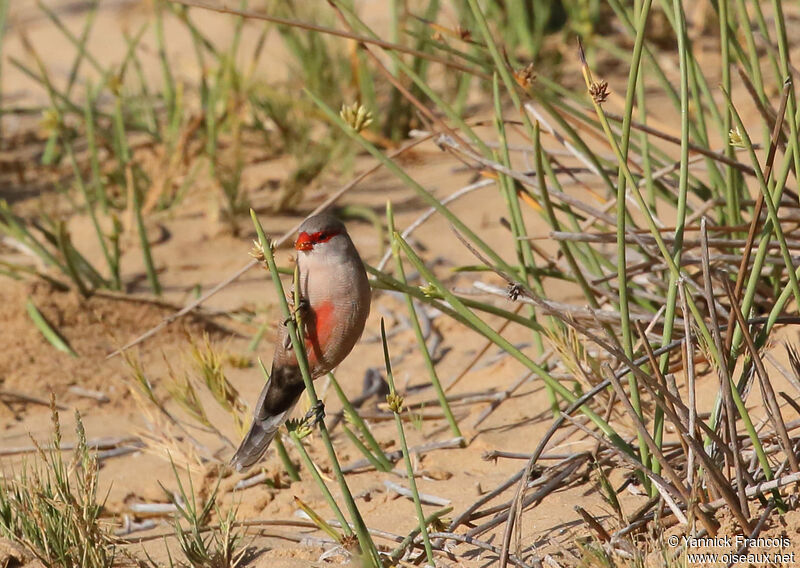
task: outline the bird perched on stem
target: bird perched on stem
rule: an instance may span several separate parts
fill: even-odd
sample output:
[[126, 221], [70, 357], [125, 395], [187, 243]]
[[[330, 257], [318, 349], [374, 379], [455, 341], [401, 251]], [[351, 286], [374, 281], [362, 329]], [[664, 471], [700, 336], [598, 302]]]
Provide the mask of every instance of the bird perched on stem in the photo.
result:
[[[346, 358], [362, 334], [370, 307], [370, 288], [362, 261], [343, 224], [331, 214], [321, 214], [309, 218], [300, 226], [296, 242], [300, 304], [294, 308], [301, 311], [304, 330], [303, 337], [312, 379], [328, 373]], [[252, 425], [230, 463], [240, 471], [246, 470], [257, 462], [266, 451], [280, 428], [286, 421], [304, 389], [304, 383], [285, 323], [279, 327], [270, 377], [257, 402]]]

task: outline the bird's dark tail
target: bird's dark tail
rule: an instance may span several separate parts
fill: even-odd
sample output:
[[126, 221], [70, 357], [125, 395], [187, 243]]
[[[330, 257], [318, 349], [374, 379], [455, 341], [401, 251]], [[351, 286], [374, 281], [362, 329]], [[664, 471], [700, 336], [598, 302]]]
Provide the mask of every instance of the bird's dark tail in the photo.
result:
[[273, 370], [270, 381], [264, 388], [258, 401], [252, 423], [248, 432], [231, 460], [231, 464], [239, 471], [245, 471], [254, 465], [264, 454], [281, 427], [287, 420], [304, 389], [304, 385], [298, 367], [284, 366]]

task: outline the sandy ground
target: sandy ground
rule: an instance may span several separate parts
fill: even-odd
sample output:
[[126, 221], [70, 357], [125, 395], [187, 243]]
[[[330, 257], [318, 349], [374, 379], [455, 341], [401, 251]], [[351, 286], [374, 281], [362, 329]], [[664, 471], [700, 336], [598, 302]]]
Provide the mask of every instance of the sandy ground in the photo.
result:
[[[176, 489], [173, 472], [163, 450], [169, 446], [178, 460], [189, 448], [158, 442], [162, 434], [172, 434], [148, 405], [130, 393], [131, 370], [121, 358], [104, 360], [107, 353], [172, 313], [171, 307], [142, 301], [97, 297], [84, 301], [75, 294], [4, 279], [0, 281], [0, 378], [3, 390], [46, 401], [52, 391], [66, 410], [61, 413], [65, 432], [72, 432], [72, 408], [80, 411], [90, 439], [133, 435], [156, 440], [153, 448], [103, 460], [100, 475], [109, 513], [139, 521], [144, 519], [131, 511], [132, 503], [165, 502], [163, 488]], [[270, 363], [272, 327], [255, 353], [246, 349], [260, 322], [276, 319], [275, 293], [261, 269], [253, 269], [206, 303], [210, 315], [183, 319], [133, 351], [169, 410], [181, 413], [166, 391], [170, 374], [194, 373], [189, 347], [207, 332], [216, 351], [225, 354], [224, 372], [248, 404], [254, 403], [263, 383], [255, 359]], [[485, 401], [456, 403], [454, 409], [468, 446], [430, 452], [416, 461], [421, 491], [450, 501], [455, 516], [523, 467], [525, 462], [511, 459], [483, 460], [489, 450], [530, 453], [552, 421], [541, 381], [529, 380], [477, 427], [473, 424], [489, 404]], [[152, 248], [168, 303], [184, 304], [197, 289], [206, 290], [246, 263], [254, 234], [245, 218], [238, 238], [227, 233], [213, 214], [215, 196], [201, 186], [180, 210], [150, 215], [147, 227], [166, 229], [167, 238]], [[400, 298], [376, 291], [371, 315], [361, 342], [336, 373], [348, 396], [359, 395], [366, 372], [384, 366], [378, 337], [380, 317], [386, 319], [397, 384], [414, 392], [407, 402], [424, 402], [424, 420], [409, 420], [405, 429], [413, 446], [452, 438], [439, 411]], [[590, 534], [575, 507], [582, 507], [612, 528], [614, 513], [599, 494], [593, 475], [575, 475], [522, 516], [521, 549], [533, 547], [569, 565], [576, 540]], [[238, 506], [237, 519], [297, 520], [296, 496], [330, 519], [331, 514], [309, 475], [290, 485], [273, 450], [262, 465], [278, 488], [262, 484], [245, 490], [231, 491], [240, 476], [228, 474], [221, 482], [225, 505]], [[387, 490], [383, 481], [406, 482], [400, 475], [370, 471], [347, 476], [368, 527], [403, 536], [417, 524], [412, 502]], [[252, 553], [246, 566], [277, 568], [329, 564], [319, 560], [325, 548], [312, 540], [299, 543], [281, 536], [321, 536], [318, 532], [284, 526], [251, 533], [246, 541]], [[445, 259], [436, 270], [450, 285], [466, 288], [475, 278], [503, 286], [498, 278], [484, 274], [453, 276], [450, 267], [475, 262], [441, 219], [434, 217], [414, 234], [426, 260]], [[25, 57], [20, 42], [23, 32], [63, 78], [69, 65], [57, 56], [70, 48], [34, 8], [14, 4], [4, 54]], [[347, 194], [340, 203], [367, 206], [380, 214], [387, 199], [394, 201], [398, 227], [406, 227], [426, 209], [413, 192], [385, 173], [378, 173]], [[511, 237], [499, 222], [505, 207], [492, 185], [454, 203], [452, 209], [502, 255], [513, 257]], [[48, 407], [10, 397], [0, 408], [0, 444], [5, 450], [49, 439]], [[473, 180], [434, 145], [422, 145], [407, 164], [407, 172], [435, 195], [442, 198]], [[485, 344], [483, 340], [443, 315], [432, 319], [433, 332], [440, 335], [438, 374], [448, 384]], [[453, 396], [501, 393], [526, 373], [520, 365], [492, 348], [451, 392]], [[144, 9], [136, 2], [109, 2], [98, 13], [98, 25], [89, 45], [107, 61], [119, 60], [125, 49], [118, 30], [136, 28]], [[346, 180], [327, 176], [294, 216], [260, 215], [264, 228], [279, 237]], [[36, 331], [24, 309], [28, 298], [61, 331], [80, 357], [57, 353]], [[279, 158], [246, 170], [252, 201], [271, 198], [263, 179], [282, 180], [288, 168]], [[385, 249], [372, 225], [355, 220], [347, 225], [366, 263], [376, 264]], [[27, 104], [44, 95], [4, 62], [4, 96]], [[125, 280], [138, 279], [132, 290], [141, 295], [147, 290], [135, 244], [129, 244], [123, 262]], [[90, 257], [98, 254], [87, 219], [77, 216], [69, 222], [75, 243]], [[33, 212], [43, 201], [60, 199], [50, 190], [29, 195], [17, 185], [0, 186], [0, 196], [19, 197]], [[191, 67], [189, 40], [168, 22], [169, 50], [181, 66]], [[443, 559], [443, 566], [489, 566], [496, 556], [461, 545], [458, 562]], [[798, 515], [791, 512], [764, 533], [791, 536], [791, 551], [800, 547]], [[575, 435], [557, 439], [547, 452], [556, 455], [594, 448], [594, 441]], [[235, 444], [239, 436], [231, 417], [206, 400], [216, 427]], [[389, 449], [397, 449], [395, 426], [390, 420], [371, 419], [376, 438]], [[320, 440], [314, 435], [308, 445], [313, 459], [321, 464], [335, 496], [339, 496]], [[338, 427], [334, 439], [342, 464], [351, 464], [361, 457]], [[198, 22], [216, 31], [215, 41], [228, 42], [230, 25], [216, 25], [222, 17], [197, 11]], [[552, 298], [583, 305], [579, 293], [557, 281], [546, 284]], [[213, 488], [216, 468], [211, 466], [191, 472], [201, 495]], [[220, 438], [196, 432], [224, 462], [233, 451]], [[700, 401], [709, 408], [717, 387], [714, 376], [702, 378]], [[512, 325], [503, 335], [532, 353], [529, 335]], [[620, 496], [625, 510], [631, 513], [646, 500], [626, 489]], [[80, 10], [64, 2], [62, 16], [77, 31], [82, 20]], [[142, 545], [157, 559], [165, 560], [163, 541], [153, 540]], [[281, 70], [281, 46], [273, 34], [269, 40], [275, 63], [268, 68]], [[525, 211], [530, 234], [546, 229], [534, 211]], [[623, 484], [627, 469], [606, 468], [614, 486]], [[167, 521], [157, 517], [157, 528], [130, 537], [169, 533]], [[212, 315], [219, 311], [240, 315], [256, 311], [256, 324], [234, 317]], [[757, 393], [748, 402], [758, 420], [765, 416]], [[326, 394], [329, 416], [340, 407], [331, 388]], [[498, 547], [503, 527], [481, 537]], [[277, 255], [280, 264], [289, 264], [292, 250], [283, 247]], [[633, 428], [622, 415], [614, 421], [633, 438]], [[622, 92], [625, 74], [610, 78], [616, 93]], [[4, 470], [19, 463], [20, 455], [4, 457]], [[101, 393], [108, 399], [101, 402], [74, 387]], [[248, 25], [243, 42], [253, 42], [258, 32]], [[502, 503], [514, 495], [509, 490], [490, 504]], [[378, 26], [382, 16], [377, 8], [368, 12]], [[357, 170], [372, 164], [364, 157], [357, 159]], [[662, 118], [665, 130], [675, 132], [669, 117]], [[375, 398], [364, 409], [375, 415]], [[776, 388], [789, 389], [776, 375]], [[158, 82], [158, 68], [146, 69]], [[23, 128], [9, 119], [5, 128]], [[783, 350], [774, 351], [785, 366]], [[496, 329], [499, 321], [485, 318]], [[494, 302], [512, 308], [505, 299]], [[618, 96], [609, 105], [622, 104]]]

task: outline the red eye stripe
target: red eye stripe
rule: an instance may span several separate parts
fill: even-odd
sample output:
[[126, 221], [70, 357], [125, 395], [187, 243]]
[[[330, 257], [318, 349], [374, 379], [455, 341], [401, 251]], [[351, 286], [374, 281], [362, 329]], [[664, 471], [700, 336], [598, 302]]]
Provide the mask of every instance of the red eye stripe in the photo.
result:
[[313, 233], [301, 232], [298, 236], [298, 238], [295, 243], [295, 248], [298, 250], [308, 251], [313, 249], [314, 245], [326, 242], [341, 233], [337, 231], [320, 231]]

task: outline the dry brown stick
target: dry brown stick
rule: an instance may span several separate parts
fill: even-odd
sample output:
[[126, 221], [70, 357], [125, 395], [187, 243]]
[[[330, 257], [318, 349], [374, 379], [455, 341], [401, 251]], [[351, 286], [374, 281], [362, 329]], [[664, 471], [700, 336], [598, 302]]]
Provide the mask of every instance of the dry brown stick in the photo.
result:
[[[747, 269], [752, 251], [763, 207], [763, 192], [758, 193], [747, 237], [747, 243], [744, 248], [734, 290], [735, 303], [739, 304], [745, 279], [749, 273]], [[765, 163], [764, 176], [765, 184], [769, 185], [773, 168], [778, 139], [781, 133], [788, 99], [791, 88], [791, 79], [787, 78], [784, 84], [782, 96], [778, 111], [777, 118], [773, 128], [767, 158]], [[733, 338], [735, 314], [731, 313], [728, 320], [728, 327], [725, 342], [725, 349], [719, 353], [722, 357], [731, 350]]]
[[[560, 467], [565, 467], [561, 472], [563, 473], [567, 469], [565, 466], [569, 466], [569, 472], [562, 479], [574, 471], [583, 464], [584, 461], [591, 456], [587, 452], [579, 452], [579, 453], [568, 455], [559, 460], [559, 462], [548, 467], [546, 472], [536, 479], [527, 484], [528, 490], [548, 483], [553, 479], [553, 475], [545, 475], [551, 472], [558, 472]], [[513, 499], [488, 508], [475, 511], [470, 518], [471, 522], [484, 517], [507, 510], [513, 504]], [[526, 460], [530, 456], [525, 456]]]
[[[229, 285], [251, 269], [259, 264], [258, 260], [254, 259], [216, 285], [202, 296], [175, 313], [167, 317], [158, 324], [128, 343], [109, 354], [105, 359], [110, 359], [154, 335], [167, 326], [188, 313]], [[383, 163], [379, 162], [352, 180], [337, 191], [311, 212], [308, 217], [315, 215], [325, 210], [338, 200], [341, 196], [382, 167]], [[388, 154], [388, 157], [393, 158], [428, 140], [430, 136], [416, 139]], [[305, 220], [305, 219], [284, 234], [274, 242], [274, 246], [278, 247], [287, 241]]]
[[[754, 485], [748, 486], [745, 490], [745, 494], [750, 498], [762, 495], [767, 492], [779, 489], [783, 487], [797, 483], [800, 479], [800, 473], [787, 474], [788, 475]], [[713, 510], [721, 508], [726, 504], [723, 498], [712, 502], [707, 505], [708, 509]]]
[[[765, 357], [781, 374], [799, 393], [800, 391], [800, 381], [798, 381], [798, 377], [791, 373], [780, 363], [776, 359], [770, 352], [764, 352]], [[792, 348], [788, 344], [784, 343], [787, 354], [791, 357]]]
[[[469, 392], [447, 396], [447, 401], [452, 405], [469, 405], [486, 402], [492, 402], [496, 400], [501, 393], [494, 391], [494, 386], [485, 390]], [[425, 409], [437, 403], [439, 399], [435, 396], [427, 399], [411, 402], [405, 402], [403, 408], [407, 410]]]
[[[500, 562], [502, 567], [508, 558], [508, 552], [510, 543], [517, 514], [521, 514], [522, 509], [521, 505], [524, 497], [525, 480], [529, 477], [533, 469], [535, 463], [545, 446], [541, 442], [536, 451], [532, 456], [525, 468], [521, 481], [518, 485], [516, 493], [508, 512], [506, 520], [506, 524], [503, 535], [503, 543]], [[556, 315], [563, 321], [574, 327], [580, 331], [580, 327], [572, 320], [550, 308], [546, 310]], [[523, 290], [533, 299], [537, 299], [530, 290]], [[599, 390], [592, 389], [593, 397]], [[589, 335], [594, 335], [584, 329], [583, 332]], [[601, 345], [606, 343], [596, 338]], [[577, 424], [573, 419], [567, 416], [570, 421]], [[606, 384], [603, 388], [611, 383], [606, 379]], [[466, 246], [471, 249], [471, 245], [465, 242]], [[617, 350], [613, 347], [609, 346], [609, 350]], [[473, 254], [480, 254], [473, 249]], [[574, 403], [568, 410], [573, 410]]]
[[[632, 372], [645, 381], [651, 379], [637, 365], [647, 361], [647, 357], [637, 362], [631, 361], [625, 354], [567, 316], [552, 308], [543, 300], [536, 295], [522, 283], [518, 282], [486, 261], [478, 251], [462, 238], [462, 243], [482, 262], [507, 281], [514, 284], [519, 290], [530, 298], [540, 307], [600, 346], [626, 364], [627, 370], [623, 371], [622, 375]], [[569, 415], [610, 384], [610, 380], [606, 379], [572, 404], [553, 424], [540, 442], [531, 458], [531, 462], [535, 462], [552, 436], [565, 420], [574, 421]], [[748, 526], [749, 522], [737, 505], [735, 499], [729, 502], [732, 510], [743, 526]], [[658, 355], [669, 351], [683, 342], [681, 338], [654, 352]], [[725, 490], [731, 491], [724, 480], [719, 479], [719, 490], [728, 498], [728, 494]], [[720, 473], [711, 467], [712, 477]], [[698, 443], [698, 451], [704, 452], [703, 448]], [[765, 322], [766, 318], [754, 318]], [[514, 517], [509, 516], [509, 525]], [[645, 467], [634, 461], [639, 467]], [[716, 329], [720, 329], [717, 322]], [[528, 469], [530, 463], [523, 471]]]
[[446, 58], [405, 46], [387, 41], [373, 38], [310, 23], [287, 19], [251, 11], [231, 9], [225, 6], [217, 6], [194, 0], [169, 0], [173, 3], [236, 16], [248, 19], [262, 20], [281, 25], [303, 29], [352, 40], [362, 43], [375, 45], [384, 49], [408, 54], [414, 57], [429, 60], [491, 81], [491, 76]]
[[[741, 547], [736, 552], [737, 555], [743, 555], [749, 548], [751, 540], [755, 540], [761, 532], [769, 516], [775, 507], [775, 502], [770, 500], [753, 530], [749, 535], [749, 538], [745, 540]], [[734, 563], [732, 562], [727, 565], [727, 568], [731, 568]]]
[[621, 384], [608, 364], [604, 363], [603, 368], [615, 391], [618, 397], [629, 416], [633, 421], [638, 432], [643, 438], [648, 447], [661, 465], [662, 469], [687, 506], [689, 505], [689, 494], [682, 481], [674, 469], [665, 457], [659, 446], [655, 442], [627, 396]]
[[[660, 387], [666, 392], [668, 391], [674, 398], [678, 398], [677, 388], [674, 382], [669, 383], [661, 371], [660, 367], [657, 363], [657, 360], [653, 352], [652, 347], [647, 339], [647, 333], [639, 321], [635, 321], [634, 324], [641, 339], [641, 343], [649, 362], [651, 369], [655, 376]], [[684, 409], [680, 409], [677, 413], [685, 423], [687, 414]], [[666, 397], [665, 402], [674, 412], [675, 408], [670, 397]], [[684, 428], [688, 429], [688, 425], [684, 424]]]
[[[549, 311], [568, 315], [576, 320], [585, 320], [596, 321], [604, 323], [615, 323], [619, 322], [620, 313], [616, 311], [603, 309], [596, 309], [586, 306], [577, 306], [561, 302], [556, 302], [541, 299], [535, 300], [525, 296], [521, 296], [517, 301], [522, 303], [536, 305], [547, 304]], [[508, 290], [493, 285], [487, 284], [481, 281], [476, 281], [472, 284], [477, 289], [487, 293], [502, 297], [508, 297]], [[651, 314], [632, 313], [630, 319], [650, 324], [651, 319]]]
[[518, 378], [518, 380], [509, 388], [497, 394], [496, 398], [488, 406], [475, 420], [472, 425], [473, 428], [476, 428], [494, 412], [502, 403], [510, 398], [517, 389], [530, 380], [533, 373], [532, 371], [528, 371]]
[[[408, 450], [410, 454], [414, 454], [418, 457], [424, 454], [436, 450], [462, 448], [465, 441], [463, 437], [457, 437], [451, 439], [439, 442], [434, 442], [411, 447]], [[343, 473], [347, 473], [359, 469], [366, 468], [370, 468], [372, 465], [367, 459], [362, 459], [342, 468]], [[385, 454], [388, 460], [394, 462], [402, 458], [402, 451], [398, 450]]]
[[[493, 449], [482, 452], [481, 459], [485, 461], [495, 461], [501, 458], [516, 460], [526, 460], [530, 459], [531, 455], [526, 453], [514, 452]], [[570, 458], [574, 454], [547, 453], [549, 454], [544, 454], [539, 457], [540, 460], [562, 460]]]
[[[14, 400], [5, 402], [22, 402], [46, 406], [50, 406], [50, 401], [21, 392], [14, 390], [4, 389], [0, 391], [0, 398], [5, 399], [9, 398]], [[56, 402], [56, 408], [63, 411], [69, 408]]]
[[565, 479], [575, 471], [589, 456], [588, 452], [574, 455], [569, 466], [560, 471], [555, 474], [544, 483], [542, 488], [532, 494], [525, 496], [518, 501], [516, 495], [509, 501], [509, 506], [507, 510], [483, 524], [469, 530], [466, 534], [471, 537], [477, 536], [484, 533], [505, 522], [515, 514], [517, 510], [523, 510], [533, 503], [542, 499], [557, 489], [561, 487]]
[[686, 221], [687, 225], [694, 223], [700, 218], [706, 215], [709, 210], [720, 205], [724, 205], [725, 200], [720, 198], [711, 198], [706, 200], [703, 205], [694, 211], [687, 217]]
[[[745, 493], [750, 498], [763, 495], [768, 492], [776, 490], [797, 483], [800, 479], [800, 473], [795, 473], [758, 484], [752, 485], [747, 487]], [[615, 532], [613, 536], [618, 537], [628, 533], [633, 529], [638, 528], [636, 523], [641, 524], [654, 518], [654, 514], [651, 512], [644, 517], [625, 528]], [[730, 504], [723, 498], [711, 502], [705, 505], [705, 509], [710, 513], [723, 507]]]
[[[609, 423], [612, 415], [614, 406], [616, 403], [617, 395], [616, 391], [612, 391], [608, 399], [606, 409], [604, 414], [603, 419], [606, 423]], [[598, 456], [602, 449], [600, 444], [596, 442], [595, 448], [592, 455], [596, 461]], [[578, 366], [581, 370], [585, 376], [586, 374], [583, 369], [582, 365], [578, 364]]]
[[[284, 520], [264, 519], [254, 519], [256, 520], [235, 521], [230, 525], [234, 528], [255, 528], [272, 526], [281, 527], [290, 527], [305, 528], [317, 530], [319, 527], [314, 523], [310, 521], [288, 519]], [[119, 544], [124, 545], [132, 545], [176, 536], [176, 532], [173, 530], [151, 535], [145, 535], [135, 538], [119, 539]], [[372, 529], [368, 529], [371, 534], [393, 541], [398, 542], [402, 540], [402, 537], [383, 531]], [[199, 528], [200, 532], [206, 532], [221, 529], [221, 524], [211, 524]], [[341, 526], [337, 521], [330, 521], [330, 525]]]
[[[754, 37], [756, 37], [760, 40], [767, 51], [771, 52], [772, 56], [776, 58], [780, 58], [779, 48], [775, 45], [771, 39], [763, 34], [760, 29], [754, 29], [753, 32]], [[795, 77], [800, 78], [800, 71], [789, 61], [787, 61], [788, 65], [788, 69]]]
[[[42, 446], [34, 445], [0, 448], [0, 456], [8, 456], [45, 451], [59, 450], [62, 451], [70, 451], [75, 449], [79, 445], [76, 443], [61, 443], [58, 447]], [[125, 444], [141, 444], [140, 438], [133, 436], [122, 436], [124, 437], [109, 438], [105, 437], [88, 440], [85, 445], [92, 450], [103, 450], [115, 448]]]
[[[752, 167], [727, 157], [723, 154], [697, 145], [690, 142], [689, 147], [690, 150], [708, 157], [716, 161], [730, 166], [748, 175], [755, 175]], [[631, 120], [630, 124], [633, 129], [641, 131], [677, 145], [681, 145], [681, 139], [666, 133], [646, 124]], [[605, 113], [608, 118], [617, 122], [623, 122], [623, 117], [612, 112], [606, 110]], [[528, 103], [525, 106], [528, 111], [535, 115], [537, 114], [534, 107]], [[577, 111], [584, 110], [579, 107], [572, 107]]]
[[[696, 391], [694, 361], [694, 339], [693, 341], [690, 319], [691, 317], [686, 296], [685, 285], [682, 278], [677, 281], [678, 290], [681, 303], [682, 311], [684, 315], [684, 326], [686, 370], [688, 397], [688, 434], [695, 442], [695, 426], [697, 422]], [[694, 489], [694, 448], [690, 443], [687, 455], [687, 486]]]
[[[459, 198], [476, 190], [490, 185], [494, 185], [497, 181], [490, 179], [482, 179], [459, 189], [439, 201], [441, 205], [445, 205]], [[436, 207], [430, 207], [407, 227], [400, 233], [404, 240], [408, 240], [409, 235], [413, 232], [427, 220], [436, 213]], [[383, 271], [390, 258], [392, 257], [392, 251], [390, 246], [376, 266], [378, 270]]]
[[793, 473], [800, 471], [797, 458], [794, 453], [793, 449], [780, 408], [766, 370], [746, 324], [734, 296], [730, 283], [727, 279], [723, 279], [723, 283], [731, 303], [732, 311], [743, 334], [744, 339], [759, 378], [763, 394], [770, 411], [768, 415], [777, 433], [790, 464]]
[[[703, 245], [701, 249], [705, 296], [711, 322], [711, 330], [718, 354], [718, 373], [725, 411], [729, 442], [733, 445], [733, 464], [737, 482], [737, 489], [741, 510], [745, 517], [749, 517], [749, 509], [747, 499], [744, 493], [744, 482], [740, 460], [739, 443], [736, 428], [736, 413], [732, 391], [732, 381], [728, 366], [728, 359], [725, 354], [719, 323], [717, 319], [716, 304], [713, 293], [710, 266], [705, 217], [701, 221], [701, 238]], [[742, 527], [749, 531], [749, 522]]]
[[[635, 322], [635, 326], [641, 338], [641, 343], [648, 358], [651, 369], [657, 380], [663, 392], [668, 392], [673, 396], [669, 397], [664, 397], [664, 402], [675, 415], [680, 418], [681, 423], [676, 425], [678, 429], [683, 428], [685, 437], [689, 435], [688, 422], [688, 411], [684, 408], [676, 407], [671, 400], [674, 398], [678, 400], [679, 396], [673, 375], [671, 381], [668, 381], [661, 371], [660, 366], [653, 352], [652, 347], [647, 339], [645, 331], [639, 322]], [[684, 452], [689, 452], [688, 444], [682, 436], [679, 441]], [[691, 491], [691, 486], [687, 484], [687, 486]], [[681, 353], [683, 356], [683, 349]]]
[[[579, 325], [571, 318], [550, 307], [547, 303], [522, 284], [515, 281], [485, 260], [478, 251], [462, 238], [462, 243], [482, 262], [509, 282], [514, 282], [524, 294], [528, 296], [537, 305], [549, 313], [557, 317], [566, 324], [596, 343], [621, 361], [625, 362], [629, 370], [646, 381], [650, 378], [639, 368], [636, 363], [628, 359], [626, 355], [584, 327]], [[564, 419], [574, 422], [568, 415], [581, 406], [592, 396], [609, 385], [610, 381], [606, 379], [585, 395], [576, 401], [550, 428], [532, 456], [530, 462], [535, 462], [556, 429], [560, 426]], [[738, 514], [738, 519], [743, 526], [748, 526], [748, 520], [734, 502], [730, 503], [734, 514]], [[725, 488], [729, 489], [723, 479], [719, 479], [719, 487], [723, 495], [727, 495]], [[669, 351], [663, 348], [658, 350], [658, 354]], [[511, 525], [513, 517], [509, 516], [508, 524]], [[679, 345], [683, 340], [677, 340], [674, 344]], [[646, 357], [640, 362], [646, 362]], [[670, 349], [675, 345], [669, 344]], [[715, 328], [719, 329], [718, 322]], [[704, 250], [707, 254], [707, 246]], [[697, 449], [702, 450], [701, 446]]]
[[[533, 177], [506, 167], [498, 162], [488, 159], [465, 148], [446, 136], [441, 135], [437, 136], [437, 144], [453, 154], [459, 154], [477, 163], [482, 167], [508, 176], [526, 186], [538, 189], [538, 181]], [[548, 192], [550, 196], [558, 199], [589, 215], [593, 216], [612, 226], [617, 224], [616, 218], [590, 206], [583, 200], [551, 188]]]
[[517, 482], [523, 475], [525, 468], [523, 468], [492, 491], [484, 495], [464, 511], [451, 522], [448, 528], [449, 531], [453, 531], [462, 524], [469, 521], [474, 513], [483, 505], [502, 493]]
[[[494, 344], [493, 340], [487, 340], [485, 344], [476, 354], [457, 376], [444, 387], [444, 391], [447, 392], [459, 382], [477, 363]], [[507, 319], [497, 331], [498, 334], [502, 334], [511, 322], [513, 320]], [[521, 304], [512, 312], [516, 314], [522, 309], [523, 305]]]
[[[542, 233], [537, 235], [522, 235], [519, 239], [542, 240], [551, 239], [553, 235], [582, 235], [586, 232], [556, 232], [551, 230], [546, 233]], [[714, 226], [707, 228], [711, 232], [723, 233], [727, 234], [739, 232], [749, 227], [749, 224]], [[636, 228], [630, 230], [631, 233], [651, 236], [652, 232], [649, 228]], [[667, 225], [668, 226], [657, 227], [658, 233], [673, 233], [677, 230], [675, 226]], [[700, 231], [700, 225], [695, 225], [687, 224], [683, 231], [687, 233]], [[610, 232], [598, 234], [612, 236], [616, 233]], [[663, 238], [666, 238], [670, 235], [664, 235]]]
[[[683, 428], [683, 424], [678, 414], [661, 399], [669, 400], [673, 406], [683, 412], [687, 412], [682, 400], [668, 391], [657, 392], [652, 378], [644, 372], [636, 374], [642, 381], [642, 385], [653, 399], [656, 405], [660, 407], [664, 412], [666, 417], [671, 421], [682, 436], [688, 440], [689, 438], [689, 432]], [[724, 442], [719, 435], [704, 422], [700, 421], [695, 425], [716, 444], [729, 460], [733, 458], [731, 449]], [[704, 463], [706, 467], [715, 471], [711, 466], [711, 460], [697, 440], [695, 438], [694, 445], [698, 451], [702, 451], [704, 456]], [[721, 480], [724, 478], [720, 477], [717, 479]], [[694, 442], [689, 441], [690, 445]]]
[[[736, 66], [737, 73], [752, 101], [762, 118], [765, 124], [775, 124], [777, 117], [777, 113], [771, 106], [763, 103], [759, 97], [751, 80], [740, 60]], [[781, 148], [785, 149], [785, 141], [786, 137], [784, 132], [780, 138]]]
[[[747, 522], [746, 518], [739, 509], [735, 494], [730, 488], [727, 482], [706, 454], [705, 450], [699, 442], [683, 433], [684, 437], [695, 447], [711, 477], [710, 479], [721, 494], [727, 498], [732, 511], [740, 522]], [[652, 379], [638, 367], [638, 365], [628, 359], [624, 353], [607, 346], [590, 332], [585, 332], [591, 339], [606, 349], [611, 354], [626, 364], [629, 370], [635, 374], [641, 380], [640, 385], [647, 389], [653, 399], [664, 411], [666, 416], [680, 429], [681, 421], [663, 401], [650, 384]], [[713, 431], [701, 420], [698, 425], [721, 449], [730, 458], [731, 451]], [[673, 397], [673, 404], [681, 406], [683, 401]], [[662, 393], [662, 397], [672, 397], [672, 394], [667, 391]], [[642, 358], [637, 364], [644, 363], [648, 358]], [[610, 380], [606, 379], [602, 384], [610, 385]], [[655, 351], [656, 355], [661, 354]]]
[[[545, 237], [520, 237], [520, 239], [535, 240], [546, 238], [561, 241], [596, 243], [617, 243], [616, 234], [607, 233], [601, 234], [552, 231]], [[733, 239], [709, 238], [708, 245], [713, 248], [738, 248], [747, 246], [748, 241], [744, 239]], [[701, 247], [700, 239], [685, 239], [684, 244], [686, 249]], [[794, 249], [800, 249], [800, 239], [786, 239], [787, 248]], [[637, 238], [652, 244], [655, 240], [650, 234], [642, 234]], [[629, 244], [638, 244], [638, 240], [627, 234], [624, 241]], [[665, 235], [661, 237], [665, 243], [674, 243], [674, 236]], [[770, 247], [775, 248], [780, 246], [778, 240], [768, 242]]]
[[[720, 153], [689, 142], [688, 144], [690, 151], [699, 153], [716, 161], [732, 167], [748, 175], [755, 176], [753, 168], [743, 163], [732, 159]], [[648, 125], [631, 120], [631, 127], [662, 139], [677, 145], [681, 145], [681, 139], [658, 130]], [[623, 118], [615, 113], [604, 110], [607, 118], [618, 122], [622, 122]]]
[[[469, 536], [461, 535], [450, 532], [432, 532], [428, 534], [430, 538], [437, 539], [450, 540], [466, 544], [470, 544], [499, 555], [500, 554], [500, 550], [492, 545]], [[515, 555], [509, 555], [508, 560], [521, 568], [533, 568]]]
[[578, 422], [571, 416], [562, 413], [567, 421], [568, 421], [581, 431], [595, 440], [599, 441], [603, 446], [614, 453], [619, 459], [635, 469], [641, 472], [662, 487], [671, 491], [676, 497], [681, 498], [681, 494], [680, 490], [674, 487], [664, 478], [650, 469], [635, 458], [615, 446], [608, 440], [596, 432]]

